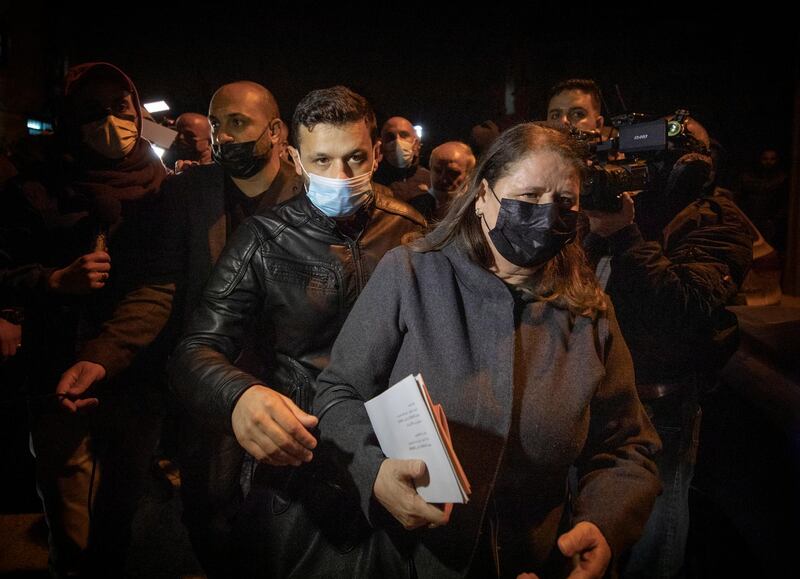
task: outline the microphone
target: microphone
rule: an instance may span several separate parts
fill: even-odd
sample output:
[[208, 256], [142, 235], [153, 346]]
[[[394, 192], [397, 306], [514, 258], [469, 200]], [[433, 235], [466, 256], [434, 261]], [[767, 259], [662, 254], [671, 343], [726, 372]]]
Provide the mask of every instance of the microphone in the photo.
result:
[[111, 228], [121, 219], [121, 205], [118, 199], [109, 195], [95, 197], [92, 210], [96, 224], [93, 252], [102, 251], [108, 252], [108, 241]]

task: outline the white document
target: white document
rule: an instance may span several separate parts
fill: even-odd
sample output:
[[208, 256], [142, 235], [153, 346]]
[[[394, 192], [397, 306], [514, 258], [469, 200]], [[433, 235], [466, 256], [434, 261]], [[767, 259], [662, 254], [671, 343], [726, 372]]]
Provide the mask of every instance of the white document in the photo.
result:
[[467, 503], [470, 492], [469, 484], [454, 452], [445, 420], [440, 406], [432, 404], [420, 374], [414, 376], [410, 375], [371, 400], [364, 404], [382, 450], [387, 457], [395, 459], [418, 459], [425, 461], [430, 481], [416, 481], [418, 494], [428, 503]]

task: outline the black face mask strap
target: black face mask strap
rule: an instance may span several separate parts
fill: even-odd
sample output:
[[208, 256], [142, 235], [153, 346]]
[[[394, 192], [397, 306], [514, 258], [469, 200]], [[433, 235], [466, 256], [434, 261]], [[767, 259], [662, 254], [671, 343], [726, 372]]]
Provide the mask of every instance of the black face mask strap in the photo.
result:
[[[486, 188], [491, 192], [495, 199], [497, 199], [497, 204], [500, 205], [500, 200], [492, 187], [489, 187], [489, 183], [487, 180], [486, 184]], [[481, 210], [480, 216], [486, 226], [486, 231], [492, 231], [492, 227], [489, 227], [489, 223], [486, 219], [486, 217]]]
[[[501, 205], [500, 200], [497, 196], [492, 187], [488, 186], [488, 180], [487, 183], [486, 187], [492, 194], [498, 202], [499, 205]], [[492, 228], [489, 227], [488, 223], [485, 218], [485, 215], [481, 211], [480, 216], [486, 226], [488, 232], [492, 232]]]
[[267, 124], [262, 132], [254, 141], [255, 144], [257, 144], [267, 131], [269, 128], [272, 121], [271, 119]]
[[493, 189], [493, 188], [488, 186], [488, 180], [487, 183], [487, 187], [498, 202], [498, 204], [501, 204], [500, 200], [497, 196]]

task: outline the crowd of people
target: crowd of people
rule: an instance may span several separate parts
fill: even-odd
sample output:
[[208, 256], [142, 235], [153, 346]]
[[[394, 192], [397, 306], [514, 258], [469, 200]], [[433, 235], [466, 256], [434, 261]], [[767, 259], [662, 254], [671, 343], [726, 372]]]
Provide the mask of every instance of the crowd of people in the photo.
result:
[[[751, 266], [756, 227], [780, 249], [782, 214], [773, 208], [781, 182], [774, 151], [764, 151], [759, 171], [742, 177], [741, 197], [719, 192], [713, 139], [695, 118], [680, 119], [687, 138], [669, 143], [651, 164], [651, 176], [642, 189], [620, 193], [616, 210], [581, 209], [588, 153], [575, 131], [609, 139], [598, 86], [592, 80], [572, 79], [554, 85], [539, 122], [521, 122], [501, 132], [492, 121], [476, 126], [480, 155], [464, 141], [437, 142], [426, 164], [412, 121], [395, 115], [380, 124], [367, 99], [342, 85], [310, 91], [286, 118], [271, 91], [253, 80], [219, 86], [205, 114], [183, 113], [174, 124], [179, 136], [162, 161], [142, 135], [144, 110], [132, 79], [111, 63], [86, 63], [68, 71], [55, 133], [28, 140], [3, 153], [0, 201], [0, 373], [25, 377], [37, 487], [49, 528], [50, 568], [53, 577], [122, 577], [134, 515], [158, 447], [179, 468], [183, 521], [205, 574], [214, 577], [680, 577], [689, 523], [688, 492], [698, 445], [701, 394], [737, 347], [737, 320], [728, 310]], [[364, 404], [409, 374], [420, 374], [447, 414], [452, 442], [472, 488], [467, 504], [428, 504], [416, 491], [429, 478], [425, 462], [384, 456]]]

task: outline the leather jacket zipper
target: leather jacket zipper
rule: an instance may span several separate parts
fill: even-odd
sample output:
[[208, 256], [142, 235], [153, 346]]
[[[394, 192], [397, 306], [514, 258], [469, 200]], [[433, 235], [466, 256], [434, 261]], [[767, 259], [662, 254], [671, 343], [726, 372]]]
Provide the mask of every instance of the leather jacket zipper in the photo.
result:
[[359, 295], [364, 288], [364, 278], [362, 265], [360, 259], [360, 252], [357, 240], [355, 241], [348, 241], [348, 245], [353, 259], [355, 268]]

